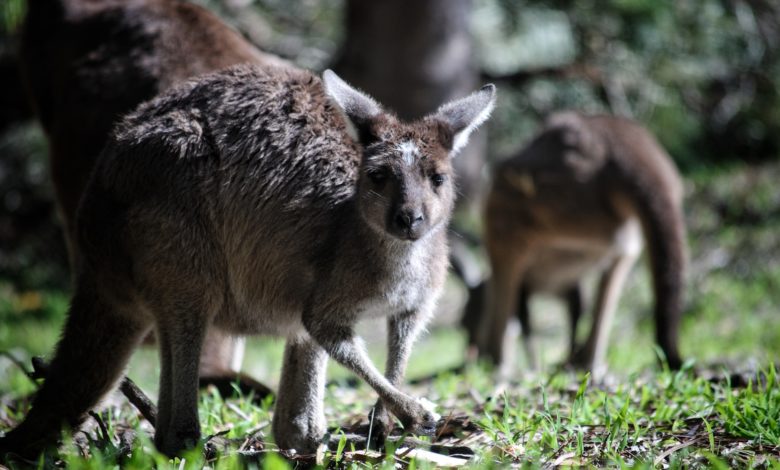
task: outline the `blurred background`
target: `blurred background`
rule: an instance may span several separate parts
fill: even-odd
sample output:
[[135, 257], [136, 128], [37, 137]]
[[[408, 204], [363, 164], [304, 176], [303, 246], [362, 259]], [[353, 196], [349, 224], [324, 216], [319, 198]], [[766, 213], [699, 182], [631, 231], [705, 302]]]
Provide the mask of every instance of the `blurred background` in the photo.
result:
[[[780, 44], [780, 4], [773, 0], [585, 0], [574, 2], [554, 0], [198, 0], [263, 50], [318, 72], [330, 67], [405, 118], [420, 116], [447, 99], [463, 95], [482, 83], [493, 82], [499, 87], [498, 107], [489, 125], [458, 162], [461, 179], [461, 206], [455, 222], [457, 247], [469, 261], [456, 267], [468, 279], [483, 264], [478, 243], [480, 195], [488, 183], [490, 163], [512, 155], [530, 140], [547, 114], [564, 108], [632, 117], [647, 126], [671, 154], [686, 179], [686, 212], [691, 250], [691, 267], [681, 345], [683, 355], [707, 363], [775, 362], [780, 354]], [[48, 174], [46, 141], [27, 104], [15, 63], [20, 29], [26, 7], [26, 0], [0, 1], [0, 348], [22, 359], [50, 351], [67, 306], [69, 285], [67, 259]], [[618, 370], [633, 370], [654, 363], [649, 277], [642, 262], [635, 270], [618, 309], [609, 352], [609, 365]], [[417, 358], [437, 356], [439, 362], [412, 359], [412, 376], [461, 362], [464, 338], [455, 325], [466, 289], [454, 278], [442, 303], [443, 328], [436, 328], [415, 352]], [[557, 303], [535, 298], [533, 321], [546, 344], [543, 360], [550, 364], [563, 358], [566, 319]], [[249, 350], [248, 370], [273, 381], [279, 364], [279, 346], [258, 343]], [[18, 382], [0, 380], [0, 392]], [[0, 376], [10, 366], [0, 361]]]

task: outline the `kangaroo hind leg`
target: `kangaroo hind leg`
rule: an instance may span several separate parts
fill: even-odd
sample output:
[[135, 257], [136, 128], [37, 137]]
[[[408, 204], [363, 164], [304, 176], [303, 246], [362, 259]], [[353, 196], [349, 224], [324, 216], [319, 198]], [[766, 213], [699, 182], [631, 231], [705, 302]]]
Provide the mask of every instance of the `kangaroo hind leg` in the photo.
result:
[[570, 362], [574, 365], [591, 371], [595, 378], [601, 377], [606, 371], [606, 352], [609, 334], [618, 301], [626, 280], [636, 260], [637, 254], [621, 254], [603, 273], [599, 283], [596, 303], [594, 309], [593, 322], [590, 334], [583, 348], [573, 355]]
[[580, 319], [582, 315], [583, 307], [583, 296], [581, 284], [579, 282], [568, 288], [564, 294], [567, 306], [567, 310], [569, 318], [569, 356], [573, 357], [577, 349], [577, 344], [576, 335]]
[[494, 243], [487, 246], [493, 273], [488, 285], [485, 308], [481, 321], [479, 335], [479, 347], [480, 355], [488, 358], [498, 365], [500, 375], [505, 375], [513, 369], [515, 357], [515, 347], [519, 328], [513, 317], [517, 314], [518, 304], [518, 295], [521, 288], [529, 251], [525, 245], [518, 243], [509, 245], [505, 243]]
[[106, 393], [110, 391], [122, 375], [131, 354], [151, 325], [145, 318], [129, 311], [130, 306], [110, 301], [97, 289], [93, 281], [83, 276], [77, 285], [62, 335], [48, 369], [45, 379], [34, 400], [31, 409], [22, 423], [0, 440], [0, 453], [13, 452], [26, 457], [35, 457], [58, 438], [62, 424], [75, 427], [81, 423], [85, 415]]
[[211, 302], [208, 293], [168, 292], [162, 302], [154, 302], [150, 307], [155, 313], [161, 361], [160, 386], [158, 402], [158, 420], [154, 440], [158, 450], [167, 455], [173, 457], [185, 449], [195, 447], [200, 437], [200, 428], [198, 414], [199, 359], [206, 334], [214, 312], [218, 311], [220, 305]]
[[324, 349], [311, 339], [301, 336], [288, 339], [285, 349], [281, 380], [273, 417], [273, 431], [278, 447], [285, 449], [295, 449], [300, 452], [315, 452], [326, 430], [323, 404], [326, 372], [328, 356]]
[[213, 385], [223, 397], [235, 396], [237, 392], [244, 396], [252, 395], [253, 401], [259, 404], [267, 397], [273, 394], [272, 389], [240, 371], [244, 353], [245, 339], [222, 331], [215, 326], [211, 326], [207, 331], [201, 353], [199, 371], [199, 384], [201, 389]]

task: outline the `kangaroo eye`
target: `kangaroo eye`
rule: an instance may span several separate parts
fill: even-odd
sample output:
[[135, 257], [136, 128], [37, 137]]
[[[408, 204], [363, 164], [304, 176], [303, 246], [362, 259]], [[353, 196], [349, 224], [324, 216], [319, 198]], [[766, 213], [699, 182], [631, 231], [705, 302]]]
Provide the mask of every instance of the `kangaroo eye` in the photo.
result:
[[432, 184], [436, 187], [438, 187], [442, 185], [446, 180], [446, 176], [442, 174], [435, 174], [431, 176], [431, 178]]
[[387, 172], [380, 170], [372, 171], [368, 172], [368, 177], [375, 185], [380, 186], [384, 185], [387, 179]]

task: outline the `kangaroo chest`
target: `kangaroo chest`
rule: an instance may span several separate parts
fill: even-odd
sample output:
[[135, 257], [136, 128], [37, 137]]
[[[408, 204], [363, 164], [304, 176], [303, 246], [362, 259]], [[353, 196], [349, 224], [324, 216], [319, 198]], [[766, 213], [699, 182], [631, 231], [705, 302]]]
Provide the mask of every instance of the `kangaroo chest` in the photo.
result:
[[412, 250], [408, 255], [397, 260], [392, 267], [379, 275], [376, 284], [376, 289], [372, 289], [355, 304], [355, 313], [359, 319], [370, 318], [376, 318], [416, 310], [430, 293], [431, 285], [431, 274], [427, 255], [419, 250]]

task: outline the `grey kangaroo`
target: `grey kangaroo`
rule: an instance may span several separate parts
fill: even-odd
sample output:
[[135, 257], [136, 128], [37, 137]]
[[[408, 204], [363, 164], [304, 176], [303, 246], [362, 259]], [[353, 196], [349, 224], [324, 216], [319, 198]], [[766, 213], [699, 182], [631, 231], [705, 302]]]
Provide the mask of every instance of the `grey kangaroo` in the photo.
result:
[[[74, 272], [79, 253], [75, 235], [76, 211], [98, 156], [109, 137], [112, 126], [125, 114], [162, 91], [196, 76], [241, 63], [251, 63], [265, 66], [285, 64], [282, 60], [260, 51], [211, 13], [199, 6], [176, 0], [31, 0], [26, 17], [21, 52], [24, 77], [32, 102], [49, 141], [51, 173]], [[202, 354], [201, 375], [203, 382], [216, 384], [223, 392], [232, 390], [231, 384], [238, 377], [242, 389], [265, 393], [268, 389], [247, 376], [236, 373], [241, 363], [243, 342], [212, 328], [208, 333]]]
[[[607, 116], [588, 116], [567, 112], [553, 115], [539, 135], [518, 155], [503, 162], [496, 169], [485, 212], [485, 241], [492, 269], [492, 277], [484, 293], [486, 305], [480, 322], [471, 320], [470, 342], [478, 347], [480, 353], [501, 364], [507, 357], [505, 349], [515, 343], [506, 329], [513, 312], [518, 314], [527, 354], [532, 363], [536, 363], [530, 342], [529, 297], [535, 292], [551, 293], [566, 298], [571, 320], [570, 363], [599, 373], [604, 371], [606, 347], [611, 321], [626, 278], [646, 242], [654, 284], [656, 337], [670, 367], [677, 368], [682, 364], [678, 348], [678, 326], [682, 307], [687, 249], [682, 204], [683, 189], [680, 177], [671, 159], [653, 137], [641, 125], [626, 119]], [[593, 326], [584, 347], [577, 349], [574, 335], [583, 305], [581, 282], [586, 273], [601, 272], [594, 308]], [[480, 298], [478, 291], [468, 309], [474, 318]]]
[[[317, 447], [325, 430], [322, 402], [328, 355], [364, 379], [380, 396], [373, 413], [378, 427], [385, 432], [391, 428], [390, 412], [411, 432], [431, 434], [435, 425], [432, 414], [416, 400], [399, 390], [412, 343], [432, 312], [446, 275], [448, 250], [446, 230], [455, 195], [451, 160], [479, 124], [486, 120], [494, 104], [495, 87], [489, 85], [467, 97], [441, 106], [436, 113], [410, 124], [401, 121], [327, 70], [322, 81], [306, 71], [238, 66], [182, 85], [141, 106], [121, 123], [99, 159], [78, 212], [78, 244], [83, 255], [68, 319], [48, 374], [24, 421], [0, 441], [0, 449], [33, 454], [65, 423], [76, 427], [85, 413], [115, 383], [139, 339], [153, 327], [158, 334], [162, 364], [155, 445], [169, 456], [196, 444], [200, 434], [197, 410], [198, 355], [208, 324], [230, 332], [278, 335], [287, 338], [282, 375], [272, 424], [278, 446], [309, 453]], [[352, 328], [360, 318], [385, 318], [389, 327], [389, 352], [384, 376], [372, 365]]]

